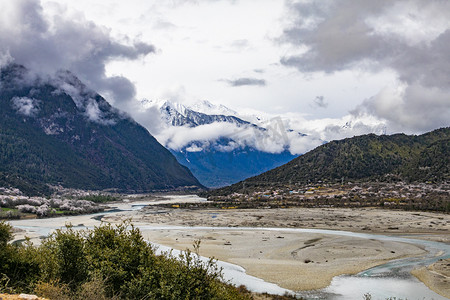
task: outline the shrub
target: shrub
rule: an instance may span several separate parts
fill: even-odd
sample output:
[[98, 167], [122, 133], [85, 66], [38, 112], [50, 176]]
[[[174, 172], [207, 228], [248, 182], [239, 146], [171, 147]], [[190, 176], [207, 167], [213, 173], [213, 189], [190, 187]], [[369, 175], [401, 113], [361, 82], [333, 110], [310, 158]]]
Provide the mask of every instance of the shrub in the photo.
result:
[[0, 221], [0, 250], [2, 250], [12, 238], [12, 227], [10, 224], [3, 222], [5, 221]]
[[56, 281], [52, 281], [48, 282], [38, 282], [33, 292], [43, 297], [50, 299], [67, 300], [71, 300], [72, 297], [70, 295], [70, 290], [67, 285], [62, 284]]
[[37, 259], [39, 256], [37, 248], [33, 247], [31, 243], [27, 242], [22, 245], [12, 245], [7, 243], [12, 239], [12, 227], [8, 224], [4, 222], [0, 222], [0, 291], [11, 292], [15, 291], [16, 289], [26, 292], [31, 291], [34, 283], [38, 280], [40, 267]]
[[[223, 282], [221, 272], [212, 259], [204, 263], [196, 252], [186, 251], [177, 258], [170, 254], [156, 255], [151, 245], [144, 240], [139, 230], [128, 223], [116, 225], [104, 224], [91, 230], [78, 231], [69, 226], [65, 229], [56, 231], [37, 248], [29, 243], [17, 246], [6, 243], [11, 239], [11, 226], [3, 222], [0, 225], [0, 277], [0, 286], [9, 287], [4, 291], [31, 292], [53, 299], [250, 299], [248, 293], [242, 294], [235, 287]], [[195, 250], [200, 246], [197, 242]]]
[[40, 247], [40, 251], [45, 254], [45, 258], [41, 263], [43, 279], [49, 281], [59, 281], [64, 284], [66, 284], [72, 289], [78, 288], [88, 277], [88, 263], [85, 251], [85, 244], [82, 232], [74, 230], [70, 225], [64, 230], [57, 229]]

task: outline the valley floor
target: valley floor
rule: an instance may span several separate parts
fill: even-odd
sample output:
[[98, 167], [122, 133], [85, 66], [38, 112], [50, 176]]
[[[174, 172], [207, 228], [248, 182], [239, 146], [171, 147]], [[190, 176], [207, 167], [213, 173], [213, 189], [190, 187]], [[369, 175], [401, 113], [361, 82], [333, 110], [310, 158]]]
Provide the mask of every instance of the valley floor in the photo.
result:
[[[192, 248], [194, 240], [201, 240], [200, 255], [209, 256], [245, 267], [247, 273], [292, 290], [305, 290], [322, 288], [328, 286], [334, 276], [345, 274], [355, 274], [369, 268], [397, 258], [419, 255], [425, 252], [421, 247], [409, 244], [389, 241], [370, 240], [361, 238], [315, 233], [302, 233], [286, 231], [280, 228], [307, 228], [341, 230], [356, 232], [397, 235], [446, 243], [450, 243], [450, 215], [435, 213], [398, 211], [373, 208], [361, 208], [357, 209], [335, 208], [245, 209], [221, 209], [217, 210], [207, 209], [195, 210], [160, 207], [148, 207], [132, 215], [126, 214], [105, 217], [103, 221], [118, 222], [128, 215], [136, 225], [153, 225], [161, 229], [143, 230], [144, 236], [154, 242], [180, 249]], [[429, 275], [427, 269], [413, 273], [432, 289], [444, 296], [450, 297], [447, 287], [448, 274]], [[193, 226], [189, 230], [169, 226]], [[450, 260], [446, 260], [444, 268], [448, 270]], [[254, 227], [245, 231], [244, 227]], [[275, 228], [269, 231], [262, 228]], [[258, 226], [262, 230], [254, 230]]]
[[[38, 220], [23, 220], [11, 222], [31, 229], [17, 233], [15, 239], [20, 239], [27, 235], [36, 243], [44, 233], [31, 226], [38, 221], [45, 222], [47, 227], [63, 226], [67, 221], [76, 226], [89, 226], [98, 225], [100, 221], [116, 223], [131, 219], [133, 224], [143, 226], [142, 231], [145, 238], [153, 242], [181, 250], [191, 248], [195, 240], [201, 240], [200, 254], [236, 264], [245, 268], [247, 273], [292, 290], [301, 290], [316, 289], [328, 286], [334, 276], [344, 274], [354, 274], [393, 259], [423, 254], [425, 250], [415, 245], [397, 242], [313, 232], [298, 232], [286, 230], [290, 228], [303, 228], [341, 230], [355, 232], [395, 235], [450, 244], [450, 216], [447, 214], [390, 210], [375, 208], [302, 208], [276, 209], [182, 209], [172, 202], [153, 201], [155, 205], [148, 206], [140, 210], [126, 211], [108, 214], [86, 215]], [[450, 259], [426, 267], [412, 273], [433, 290], [446, 297], [450, 297], [450, 292], [448, 288]], [[122, 205], [132, 205], [118, 203], [116, 208], [121, 209]]]

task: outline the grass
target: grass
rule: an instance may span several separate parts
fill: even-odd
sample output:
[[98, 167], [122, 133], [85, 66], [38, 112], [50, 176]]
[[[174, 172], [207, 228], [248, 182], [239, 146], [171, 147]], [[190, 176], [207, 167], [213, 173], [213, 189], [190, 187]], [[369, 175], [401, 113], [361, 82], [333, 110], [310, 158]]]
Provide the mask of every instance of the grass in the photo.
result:
[[50, 214], [55, 215], [61, 215], [70, 214], [70, 211], [64, 210], [60, 210], [56, 209]]
[[18, 219], [22, 217], [20, 216], [26, 215], [18, 211], [18, 209], [14, 208], [2, 208], [4, 207], [0, 208], [0, 219]]
[[4, 207], [0, 208], [2, 211], [19, 211], [17, 209], [13, 208], [2, 208]]

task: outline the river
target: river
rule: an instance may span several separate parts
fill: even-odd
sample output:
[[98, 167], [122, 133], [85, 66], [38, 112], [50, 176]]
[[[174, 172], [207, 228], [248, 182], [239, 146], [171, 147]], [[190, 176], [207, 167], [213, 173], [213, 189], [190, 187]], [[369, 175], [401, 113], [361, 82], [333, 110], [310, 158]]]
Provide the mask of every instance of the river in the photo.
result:
[[[370, 293], [373, 299], [385, 299], [389, 297], [395, 297], [399, 299], [428, 299], [443, 300], [448, 299], [435, 293], [410, 274], [411, 269], [430, 264], [440, 259], [450, 258], [450, 245], [437, 242], [393, 236], [359, 233], [344, 231], [313, 229], [287, 228], [256, 228], [260, 230], [272, 230], [303, 233], [315, 233], [399, 242], [413, 244], [423, 247], [427, 250], [427, 254], [423, 256], [396, 260], [387, 263], [364, 271], [356, 275], [348, 276], [344, 275], [335, 277], [327, 288], [314, 291], [294, 293], [308, 299], [356, 299], [361, 300], [364, 294]], [[36, 236], [43, 237], [67, 223], [73, 224], [75, 228], [88, 228], [100, 224], [100, 220], [103, 215], [138, 210], [147, 205], [153, 205], [162, 203], [199, 202], [206, 200], [193, 196], [172, 196], [160, 201], [149, 201], [118, 203], [114, 210], [86, 216], [75, 216], [46, 219], [39, 219], [11, 221], [12, 226], [25, 230], [29, 234]], [[280, 287], [275, 284], [266, 282], [261, 279], [248, 275], [242, 267], [225, 262], [218, 261], [219, 266], [223, 268], [224, 278], [238, 285], [243, 284], [252, 291], [282, 294], [289, 291]], [[174, 229], [193, 230], [204, 229], [229, 230], [229, 227], [198, 227], [176, 226], [138, 226], [142, 229], [149, 230]], [[159, 244], [159, 251], [166, 251], [171, 249]], [[238, 229], [249, 231], [256, 229], [247, 227]]]

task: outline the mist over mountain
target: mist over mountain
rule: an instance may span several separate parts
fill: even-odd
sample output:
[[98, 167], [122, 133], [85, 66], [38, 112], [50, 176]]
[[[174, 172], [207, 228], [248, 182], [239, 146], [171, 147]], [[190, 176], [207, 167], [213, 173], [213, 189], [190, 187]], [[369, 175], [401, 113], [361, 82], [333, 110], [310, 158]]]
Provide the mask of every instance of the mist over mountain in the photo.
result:
[[280, 118], [264, 123], [255, 124], [240, 117], [238, 113], [222, 105], [218, 106], [212, 104], [207, 101], [203, 101], [187, 106], [167, 101], [146, 101], [142, 103], [147, 107], [155, 108], [161, 121], [163, 128], [154, 136], [173, 153], [181, 164], [187, 166], [199, 180], [203, 184], [209, 187], [218, 187], [231, 184], [279, 166], [298, 156], [291, 152], [289, 147], [290, 137], [295, 135], [303, 139], [309, 139], [305, 135], [285, 128]]
[[130, 192], [140, 192], [202, 186], [187, 168], [180, 165], [172, 154], [166, 149], [145, 129], [127, 115], [117, 110], [98, 94], [85, 86], [78, 78], [68, 71], [58, 71], [55, 76], [37, 76], [21, 65], [10, 64], [3, 67], [0, 72], [0, 185], [14, 186], [32, 194], [48, 192], [47, 184], [60, 185], [66, 187], [88, 189], [113, 189]]

